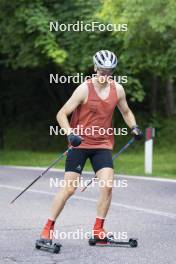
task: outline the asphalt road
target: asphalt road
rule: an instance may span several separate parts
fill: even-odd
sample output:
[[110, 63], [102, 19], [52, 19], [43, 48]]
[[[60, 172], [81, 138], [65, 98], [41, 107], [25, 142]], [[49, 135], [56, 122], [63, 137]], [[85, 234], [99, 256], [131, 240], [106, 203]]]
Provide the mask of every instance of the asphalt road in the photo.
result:
[[[90, 247], [86, 239], [79, 239], [67, 238], [59, 240], [63, 246], [59, 254], [54, 254], [37, 250], [34, 248], [35, 241], [39, 236], [42, 227], [48, 216], [49, 208], [54, 195], [58, 188], [50, 186], [50, 177], [56, 177], [61, 180], [64, 173], [54, 171], [50, 172], [41, 179], [26, 193], [22, 196], [12, 205], [8, 203], [41, 172], [39, 170], [2, 167], [0, 169], [0, 264], [11, 263], [37, 263], [48, 264], [61, 263], [65, 264], [80, 263], [93, 263], [144, 264], [172, 264], [176, 263], [176, 181], [158, 181], [132, 178], [118, 177], [118, 184], [124, 185], [122, 181], [126, 180], [127, 187], [114, 187], [112, 205], [109, 212], [106, 223], [106, 230], [114, 232], [119, 236], [127, 235], [128, 239], [132, 237], [138, 238], [139, 245], [137, 248], [119, 247]], [[76, 193], [68, 202], [56, 224], [56, 234], [65, 232], [67, 235], [71, 232], [79, 232], [83, 234], [91, 230], [96, 214], [96, 201], [98, 197], [98, 186], [90, 187], [82, 194], [78, 189]], [[92, 176], [87, 174], [83, 178], [88, 179]]]

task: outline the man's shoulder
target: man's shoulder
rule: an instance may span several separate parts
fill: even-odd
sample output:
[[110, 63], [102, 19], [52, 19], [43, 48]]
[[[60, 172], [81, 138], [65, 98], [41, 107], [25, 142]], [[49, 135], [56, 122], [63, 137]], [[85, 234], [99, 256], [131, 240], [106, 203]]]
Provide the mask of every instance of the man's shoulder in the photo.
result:
[[87, 88], [87, 82], [85, 81], [82, 83], [78, 86], [77, 86], [76, 90], [81, 91], [88, 89]]
[[114, 82], [116, 89], [117, 93], [120, 95], [124, 94], [125, 93], [124, 90], [123, 86], [117, 82], [115, 80]]
[[84, 101], [88, 94], [88, 88], [86, 82], [81, 83], [77, 88], [76, 88], [74, 92], [75, 96], [76, 96], [82, 100], [83, 101]]

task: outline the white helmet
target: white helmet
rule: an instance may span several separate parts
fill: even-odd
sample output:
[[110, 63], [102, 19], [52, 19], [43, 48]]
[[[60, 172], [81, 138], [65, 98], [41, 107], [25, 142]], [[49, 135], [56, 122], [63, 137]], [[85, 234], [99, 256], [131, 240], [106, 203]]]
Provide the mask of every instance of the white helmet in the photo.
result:
[[114, 69], [117, 65], [117, 58], [113, 52], [106, 50], [101, 50], [97, 52], [96, 53], [93, 57], [93, 60], [94, 64], [98, 67], [96, 68], [110, 69]]

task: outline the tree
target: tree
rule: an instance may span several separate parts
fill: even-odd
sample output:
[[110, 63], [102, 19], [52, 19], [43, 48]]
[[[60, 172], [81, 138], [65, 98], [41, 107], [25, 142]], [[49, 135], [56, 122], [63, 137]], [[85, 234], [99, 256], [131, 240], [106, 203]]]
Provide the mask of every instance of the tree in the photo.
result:
[[55, 63], [59, 65], [63, 64], [67, 56], [67, 52], [61, 48], [60, 42], [49, 30], [49, 21], [53, 18], [46, 6], [44, 1], [40, 0], [36, 0], [31, 2], [22, 0], [9, 2], [4, 0], [0, 0], [0, 13], [1, 35], [0, 46], [1, 54], [3, 54], [3, 62], [7, 66], [11, 66], [15, 69], [20, 68], [18, 67], [24, 68], [28, 67], [31, 68], [38, 67], [46, 64], [50, 61]]
[[[121, 59], [126, 66], [133, 72], [137, 74], [141, 73], [142, 71], [146, 71], [150, 73], [155, 83], [157, 76], [163, 83], [167, 83], [165, 91], [168, 104], [172, 106], [168, 113], [174, 114], [174, 96], [173, 89], [171, 89], [171, 84], [176, 76], [176, 59], [175, 61], [176, 53], [176, 4], [175, 0], [157, 0], [153, 1], [151, 0], [145, 1], [137, 0], [114, 0], [103, 1], [103, 8], [99, 15], [100, 17], [104, 17], [106, 21], [109, 20], [115, 23], [128, 23], [128, 31], [123, 36], [123, 54], [121, 55]], [[154, 83], [151, 87], [155, 85]]]

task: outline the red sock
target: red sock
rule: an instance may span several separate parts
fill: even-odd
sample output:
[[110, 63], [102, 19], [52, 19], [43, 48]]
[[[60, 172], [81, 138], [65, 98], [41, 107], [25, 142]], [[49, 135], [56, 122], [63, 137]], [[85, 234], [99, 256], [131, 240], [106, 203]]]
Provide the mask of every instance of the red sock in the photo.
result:
[[51, 231], [55, 230], [54, 229], [54, 227], [55, 221], [54, 221], [50, 219], [49, 218], [43, 229], [41, 234], [41, 238], [48, 239], [52, 239], [51, 235]]
[[105, 219], [103, 218], [96, 217], [96, 219], [93, 230], [93, 236], [96, 238], [100, 239], [104, 239], [106, 235], [106, 232], [103, 227]]
[[94, 230], [97, 230], [103, 228], [104, 223], [105, 219], [106, 218], [102, 218], [96, 217], [96, 220], [94, 226]]
[[48, 220], [46, 224], [45, 225], [46, 228], [50, 228], [54, 227], [55, 221], [48, 218]]

